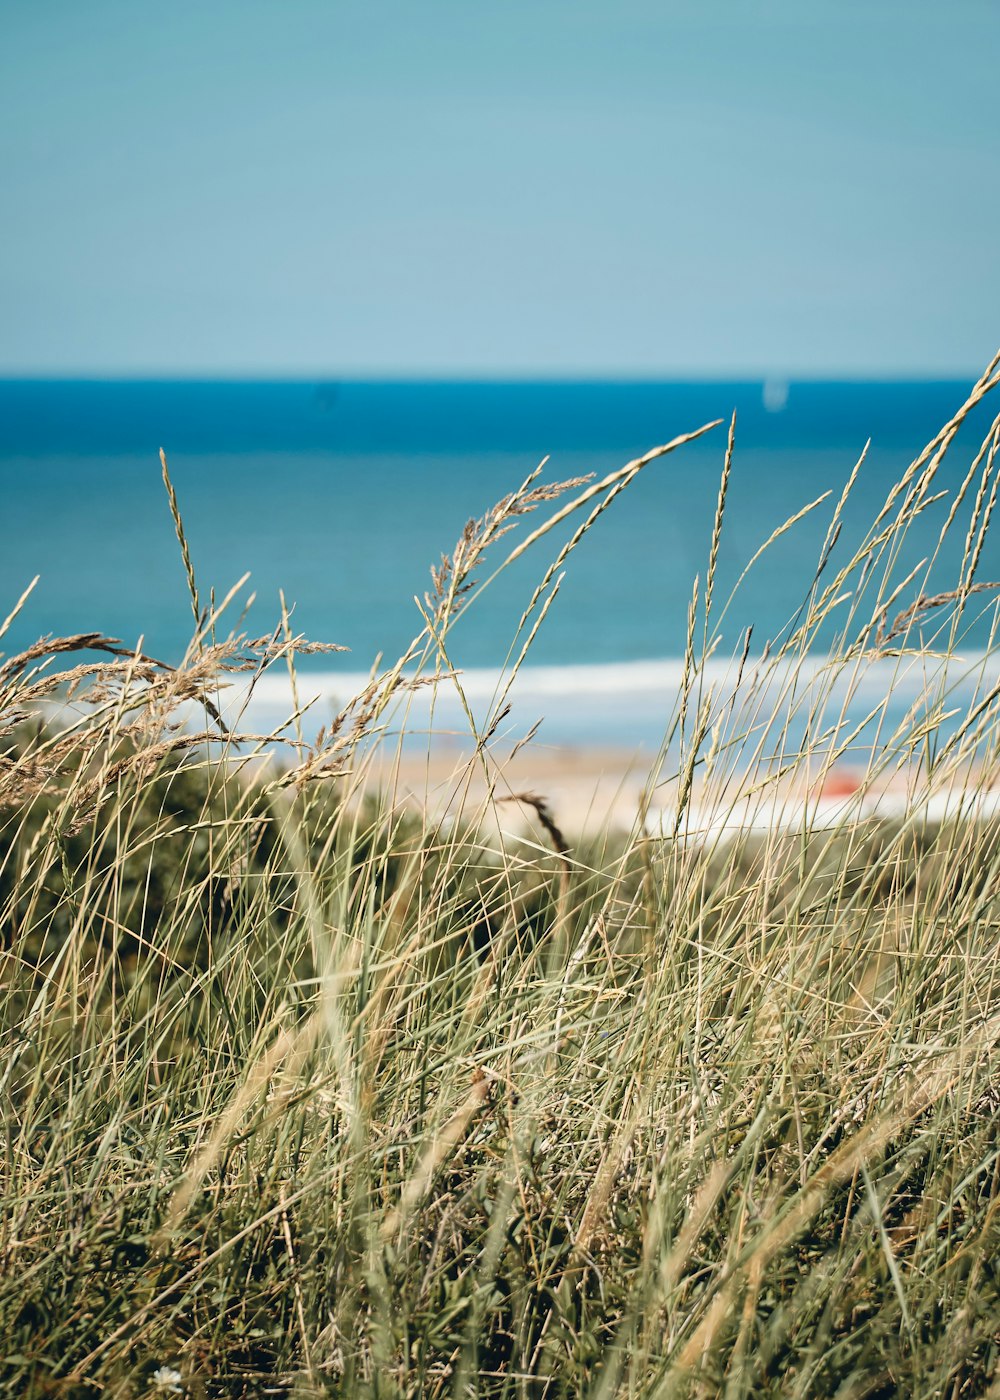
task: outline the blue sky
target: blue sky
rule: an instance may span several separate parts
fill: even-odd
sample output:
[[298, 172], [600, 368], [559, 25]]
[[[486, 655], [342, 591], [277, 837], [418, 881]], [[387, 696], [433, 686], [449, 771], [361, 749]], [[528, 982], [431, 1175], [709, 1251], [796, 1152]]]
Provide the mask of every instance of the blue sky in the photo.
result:
[[0, 271], [0, 373], [338, 375], [663, 375], [969, 374], [1000, 343], [1000, 151], [994, 109], [1000, 9], [992, 0], [684, 3], [592, 0], [403, 0], [177, 0], [161, 6], [129, 0], [0, 0], [0, 179], [4, 193]]

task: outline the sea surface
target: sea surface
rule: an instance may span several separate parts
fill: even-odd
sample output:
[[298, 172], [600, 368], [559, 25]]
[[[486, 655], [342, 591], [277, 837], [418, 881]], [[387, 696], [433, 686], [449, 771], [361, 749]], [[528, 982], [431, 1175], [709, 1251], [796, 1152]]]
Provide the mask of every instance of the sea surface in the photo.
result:
[[[741, 649], [750, 626], [752, 656], [789, 627], [809, 592], [835, 501], [869, 439], [870, 444], [827, 575], [863, 535], [897, 477], [967, 396], [967, 382], [509, 382], [90, 382], [0, 381], [0, 618], [37, 574], [40, 581], [0, 646], [9, 654], [43, 636], [100, 630], [172, 663], [182, 658], [193, 627], [185, 574], [160, 471], [159, 448], [167, 453], [201, 596], [221, 598], [248, 571], [251, 577], [227, 617], [254, 636], [270, 632], [279, 620], [282, 591], [299, 634], [350, 648], [343, 656], [306, 659], [301, 669], [322, 699], [320, 719], [366, 675], [378, 655], [394, 660], [424, 624], [414, 599], [430, 588], [430, 566], [451, 550], [463, 527], [516, 487], [544, 460], [543, 481], [610, 472], [642, 452], [717, 418], [724, 421], [704, 438], [649, 466], [594, 524], [564, 566], [564, 579], [529, 654], [511, 735], [543, 718], [542, 736], [551, 743], [655, 744], [673, 701], [695, 576], [704, 584], [729, 419], [736, 412], [736, 445], [715, 583], [715, 621], [753, 553], [784, 520], [827, 491], [833, 496], [776, 541], [745, 578], [722, 620], [717, 665]], [[469, 692], [490, 696], [532, 589], [579, 518], [529, 551], [470, 607], [449, 638], [449, 660], [466, 675]], [[954, 493], [990, 423], [982, 409], [958, 439], [940, 473], [939, 489]], [[931, 508], [905, 539], [896, 578], [933, 552], [948, 499]], [[992, 613], [984, 594], [985, 615], [962, 642], [972, 654], [986, 645]], [[543, 518], [544, 507], [496, 545], [491, 565]], [[1000, 548], [988, 536], [977, 576], [1000, 577]], [[280, 674], [263, 689], [272, 717], [288, 704]], [[954, 582], [956, 551], [943, 551], [935, 578], [942, 589]]]

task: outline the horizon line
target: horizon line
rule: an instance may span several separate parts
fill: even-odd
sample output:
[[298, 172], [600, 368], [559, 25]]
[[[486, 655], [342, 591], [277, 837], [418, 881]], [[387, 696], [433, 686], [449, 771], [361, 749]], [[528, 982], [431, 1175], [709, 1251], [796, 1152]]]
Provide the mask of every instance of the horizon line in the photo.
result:
[[870, 370], [858, 369], [787, 371], [774, 370], [638, 371], [526, 371], [486, 372], [395, 370], [288, 370], [258, 371], [222, 370], [159, 371], [148, 369], [134, 371], [70, 370], [12, 370], [0, 367], [0, 384], [50, 383], [103, 384], [318, 384], [503, 385], [670, 384], [674, 385], [737, 384], [879, 383], [884, 384], [977, 382], [983, 369]]

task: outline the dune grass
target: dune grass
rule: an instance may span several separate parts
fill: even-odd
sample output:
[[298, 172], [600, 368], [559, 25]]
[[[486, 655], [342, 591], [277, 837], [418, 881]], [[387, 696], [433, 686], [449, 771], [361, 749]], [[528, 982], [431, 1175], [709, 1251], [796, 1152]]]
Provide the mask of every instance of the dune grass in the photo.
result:
[[[971, 613], [997, 606], [978, 573], [997, 492], [1000, 417], [945, 497], [939, 471], [963, 421], [1000, 380], [995, 360], [951, 421], [899, 482], [866, 536], [843, 553], [839, 527], [850, 490], [814, 505], [831, 519], [822, 556], [786, 632], [765, 649], [741, 638], [726, 684], [708, 682], [726, 605], [713, 595], [734, 441], [731, 429], [704, 580], [693, 589], [684, 685], [633, 830], [571, 845], [540, 797], [536, 840], [513, 843], [489, 834], [488, 819], [510, 795], [498, 735], [515, 677], [577, 543], [653, 458], [684, 447], [684, 437], [597, 482], [525, 483], [469, 528], [434, 573], [419, 637], [319, 736], [296, 714], [279, 736], [245, 735], [222, 686], [294, 664], [309, 648], [283, 615], [266, 639], [229, 634], [234, 598], [204, 605], [164, 460], [197, 632], [177, 669], [97, 635], [47, 640], [0, 663], [0, 887], [3, 1135], [0, 1195], [0, 1379], [14, 1396], [790, 1396], [1000, 1396], [1000, 823], [975, 811], [997, 763], [1000, 687], [991, 642], [973, 700], [949, 715], [950, 678]], [[450, 627], [503, 566], [567, 521], [577, 522], [527, 602], [489, 715], [468, 715], [473, 752], [456, 769], [442, 818], [370, 779], [372, 762], [396, 745], [415, 686], [462, 686], [449, 658]], [[711, 821], [747, 799], [816, 793], [836, 763], [868, 764], [840, 820], [735, 832]], [[877, 700], [862, 739], [847, 705], [873, 667], [925, 668], [921, 704], [893, 728]], [[931, 509], [962, 546], [959, 575], [940, 588], [933, 567], [901, 575], [899, 549], [914, 518]], [[892, 821], [866, 815], [865, 797], [891, 776], [913, 799]], [[966, 802], [966, 813], [932, 825], [920, 803], [935, 791]], [[488, 797], [478, 808], [465, 799], [471, 773], [486, 775]], [[507, 537], [524, 515], [544, 523]]]

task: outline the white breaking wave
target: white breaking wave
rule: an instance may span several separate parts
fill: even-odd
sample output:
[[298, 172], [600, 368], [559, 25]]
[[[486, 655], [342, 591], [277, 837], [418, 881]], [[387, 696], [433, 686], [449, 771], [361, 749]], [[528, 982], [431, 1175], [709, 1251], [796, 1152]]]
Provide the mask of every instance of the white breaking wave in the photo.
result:
[[[685, 667], [681, 658], [599, 664], [522, 667], [516, 679], [517, 693], [523, 699], [542, 697], [572, 698], [581, 695], [659, 695], [680, 688]], [[369, 672], [299, 672], [298, 685], [301, 695], [334, 696], [343, 699], [361, 693], [369, 682]], [[490, 667], [457, 671], [462, 689], [470, 700], [490, 699], [503, 683], [501, 672]], [[272, 669], [257, 681], [254, 693], [269, 700], [291, 696], [290, 677]], [[732, 663], [710, 661], [709, 669], [721, 675], [732, 668]], [[445, 689], [455, 683], [446, 675], [439, 684]]]
[[[793, 731], [819, 697], [824, 723], [851, 726], [880, 704], [882, 728], [902, 723], [907, 713], [924, 714], [936, 703], [940, 711], [957, 710], [959, 719], [1000, 680], [1000, 656], [965, 655], [944, 659], [917, 657], [866, 659], [855, 665], [813, 656], [800, 663], [749, 657], [742, 669], [736, 659], [710, 659], [697, 673], [695, 695], [711, 696], [712, 724], [728, 724], [735, 733], [741, 713], [753, 713], [757, 720], [788, 712]], [[678, 704], [684, 678], [682, 658], [602, 664], [522, 667], [504, 700], [511, 708], [501, 730], [514, 741], [539, 721], [541, 742], [629, 747], [658, 745]], [[428, 730], [469, 739], [469, 728], [458, 686], [480, 728], [489, 721], [506, 686], [506, 677], [496, 669], [465, 670], [402, 694], [394, 701], [397, 729], [402, 724], [415, 733]], [[294, 713], [293, 689], [288, 673], [274, 668], [250, 686], [237, 680], [226, 693], [224, 710], [229, 719], [260, 732], [278, 727]], [[298, 702], [306, 711], [304, 729], [314, 733], [368, 686], [369, 673], [333, 670], [298, 673]]]

